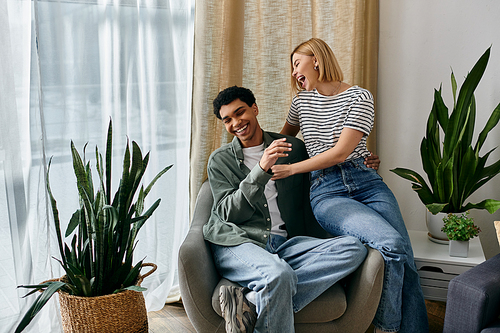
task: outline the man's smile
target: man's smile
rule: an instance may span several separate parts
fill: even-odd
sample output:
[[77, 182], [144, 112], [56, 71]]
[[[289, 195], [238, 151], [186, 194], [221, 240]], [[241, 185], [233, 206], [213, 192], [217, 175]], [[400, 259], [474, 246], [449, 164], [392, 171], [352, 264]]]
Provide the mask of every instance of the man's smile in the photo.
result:
[[234, 130], [236, 131], [234, 132], [239, 134], [243, 132], [248, 126], [248, 124], [247, 124], [241, 128], [237, 130]]

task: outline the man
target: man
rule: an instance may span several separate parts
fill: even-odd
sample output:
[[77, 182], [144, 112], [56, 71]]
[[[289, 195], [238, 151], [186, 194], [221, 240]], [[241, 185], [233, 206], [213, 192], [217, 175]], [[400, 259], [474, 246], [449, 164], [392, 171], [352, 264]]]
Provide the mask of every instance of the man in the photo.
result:
[[[315, 222], [310, 206], [308, 194], [309, 180], [307, 174], [300, 174], [272, 182], [271, 167], [276, 164], [293, 163], [308, 158], [304, 143], [296, 138], [263, 131], [257, 120], [258, 110], [253, 93], [248, 89], [234, 86], [221, 91], [213, 102], [215, 115], [221, 120], [230, 134], [234, 135], [233, 141], [213, 152], [210, 156], [207, 169], [214, 200], [211, 216], [203, 231], [205, 239], [210, 242], [216, 266], [222, 276], [243, 286], [239, 288], [221, 286], [220, 301], [227, 332], [294, 332], [293, 313], [299, 311], [334, 284], [356, 270], [366, 257], [367, 251], [358, 239], [348, 236], [323, 239], [305, 236], [318, 233], [320, 227]], [[374, 162], [378, 168], [378, 158]]]

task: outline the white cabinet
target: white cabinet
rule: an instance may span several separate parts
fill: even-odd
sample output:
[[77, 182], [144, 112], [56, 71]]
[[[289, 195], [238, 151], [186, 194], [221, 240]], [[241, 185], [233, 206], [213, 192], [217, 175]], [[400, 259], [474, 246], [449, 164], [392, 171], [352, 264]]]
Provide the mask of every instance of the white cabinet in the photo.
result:
[[481, 263], [486, 260], [478, 237], [470, 240], [469, 255], [467, 258], [453, 257], [449, 256], [449, 252], [448, 245], [438, 244], [429, 240], [425, 231], [418, 231], [408, 230], [414, 254], [415, 262], [417, 267], [424, 296], [427, 300], [442, 301], [446, 301], [448, 284], [450, 280], [456, 276]]

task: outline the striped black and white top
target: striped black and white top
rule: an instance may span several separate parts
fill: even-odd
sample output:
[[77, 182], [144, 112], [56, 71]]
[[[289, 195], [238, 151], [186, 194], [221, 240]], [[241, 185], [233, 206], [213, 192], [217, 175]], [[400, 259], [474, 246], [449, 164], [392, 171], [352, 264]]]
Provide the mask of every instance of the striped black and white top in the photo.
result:
[[353, 86], [341, 93], [333, 96], [325, 96], [318, 93], [315, 89], [311, 91], [301, 91], [294, 97], [288, 114], [287, 121], [290, 125], [299, 126], [302, 133], [309, 156], [312, 157], [329, 149], [336, 144], [343, 128], [346, 127], [358, 130], [364, 133], [363, 137], [356, 148], [348, 157], [346, 161], [370, 155], [366, 147], [366, 140], [373, 126], [374, 120], [374, 103], [372, 94], [367, 90], [357, 86]]

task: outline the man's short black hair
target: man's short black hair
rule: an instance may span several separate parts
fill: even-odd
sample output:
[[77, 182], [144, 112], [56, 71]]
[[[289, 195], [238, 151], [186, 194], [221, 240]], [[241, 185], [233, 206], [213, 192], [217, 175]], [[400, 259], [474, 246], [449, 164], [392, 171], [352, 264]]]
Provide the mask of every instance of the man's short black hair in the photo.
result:
[[215, 114], [217, 118], [222, 119], [220, 114], [220, 110], [222, 106], [227, 105], [238, 99], [245, 103], [250, 107], [255, 103], [255, 98], [251, 90], [243, 87], [233, 86], [225, 89], [221, 91], [218, 95], [213, 101], [214, 114]]

